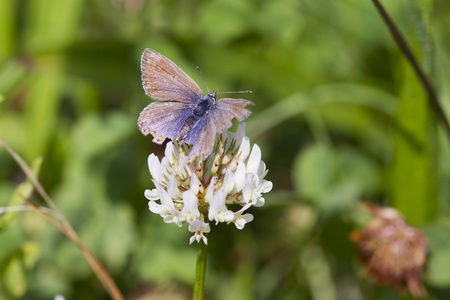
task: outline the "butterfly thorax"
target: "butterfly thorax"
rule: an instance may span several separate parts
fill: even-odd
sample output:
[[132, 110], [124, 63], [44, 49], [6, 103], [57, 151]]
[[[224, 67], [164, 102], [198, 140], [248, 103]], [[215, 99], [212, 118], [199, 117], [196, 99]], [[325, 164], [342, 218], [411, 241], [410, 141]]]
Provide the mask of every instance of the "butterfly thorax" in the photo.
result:
[[208, 94], [203, 97], [200, 99], [200, 103], [196, 106], [193, 112], [195, 116], [200, 117], [202, 117], [208, 111], [212, 104], [214, 104], [214, 103], [216, 99], [216, 93], [214, 92], [209, 94]]

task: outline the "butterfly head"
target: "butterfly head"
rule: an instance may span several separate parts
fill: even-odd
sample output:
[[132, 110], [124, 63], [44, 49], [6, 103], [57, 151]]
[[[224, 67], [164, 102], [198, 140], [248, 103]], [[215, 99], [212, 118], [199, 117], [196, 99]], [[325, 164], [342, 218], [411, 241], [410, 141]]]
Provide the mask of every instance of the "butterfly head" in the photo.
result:
[[205, 96], [207, 100], [214, 102], [216, 101], [216, 98], [217, 94], [214, 90], [212, 93], [209, 93]]

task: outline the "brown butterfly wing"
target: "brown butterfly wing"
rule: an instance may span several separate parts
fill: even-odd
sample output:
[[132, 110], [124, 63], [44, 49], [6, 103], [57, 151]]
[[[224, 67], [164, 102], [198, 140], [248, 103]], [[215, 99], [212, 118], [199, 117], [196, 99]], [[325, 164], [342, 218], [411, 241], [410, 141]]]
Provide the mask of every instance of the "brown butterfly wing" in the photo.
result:
[[220, 133], [232, 126], [232, 119], [237, 118], [240, 122], [247, 117], [251, 112], [244, 107], [248, 105], [255, 105], [250, 101], [242, 99], [224, 98], [216, 101], [202, 117], [196, 117], [193, 112], [203, 95], [201, 90], [195, 82], [170, 60], [158, 52], [151, 49], [146, 49], [143, 54], [141, 60], [142, 81], [144, 89], [147, 95], [153, 98], [168, 100], [149, 104], [140, 114], [138, 124], [141, 131], [145, 136], [151, 133], [154, 137], [153, 142], [160, 144], [167, 138], [192, 145], [191, 155], [204, 157], [210, 154], [215, 140], [216, 133]]
[[244, 99], [226, 98], [221, 99], [217, 100], [213, 108], [210, 110], [211, 118], [214, 121], [217, 133], [220, 133], [232, 126], [232, 119], [235, 118], [240, 122], [247, 118], [252, 112], [244, 107], [247, 105], [254, 105], [254, 103], [250, 101]]
[[156, 99], [162, 99], [173, 100], [183, 102], [196, 102], [203, 94], [200, 88], [195, 82], [167, 57], [154, 50], [147, 48], [143, 53], [141, 59], [142, 85], [147, 95]]

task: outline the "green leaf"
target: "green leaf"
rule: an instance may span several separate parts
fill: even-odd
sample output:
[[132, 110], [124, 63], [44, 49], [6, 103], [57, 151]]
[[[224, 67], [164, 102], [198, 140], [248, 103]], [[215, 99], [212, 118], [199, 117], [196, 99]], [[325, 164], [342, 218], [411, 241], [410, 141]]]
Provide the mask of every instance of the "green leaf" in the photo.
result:
[[214, 0], [207, 2], [201, 6], [201, 13], [199, 17], [199, 31], [204, 33], [204, 36], [210, 40], [213, 44], [223, 44], [234, 38], [235, 38], [246, 32], [248, 22], [245, 17], [249, 15], [252, 11], [251, 2], [236, 0]]
[[146, 238], [141, 241], [137, 250], [136, 259], [133, 264], [140, 277], [159, 283], [167, 284], [175, 280], [183, 282], [188, 285], [192, 285], [194, 281], [196, 258], [196, 247], [188, 244], [189, 236], [184, 230], [186, 227], [179, 228], [174, 224], [165, 224], [159, 216], [150, 214], [146, 216], [142, 225], [142, 233]]
[[80, 121], [74, 129], [72, 147], [77, 150], [73, 153], [79, 157], [90, 158], [93, 156], [106, 151], [119, 143], [130, 134], [133, 130], [137, 130], [136, 121], [131, 116], [117, 112], [102, 116], [94, 114], [86, 114]]
[[40, 244], [38, 243], [33, 242], [29, 241], [30, 242], [25, 242], [22, 246], [23, 256], [23, 260], [24, 266], [27, 270], [31, 270], [36, 264], [41, 255], [42, 249]]
[[1, 63], [10, 56], [13, 52], [15, 46], [16, 38], [16, 31], [15, 24], [17, 15], [15, 11], [18, 2], [14, 0], [2, 0], [0, 3], [0, 63]]
[[429, 283], [437, 287], [446, 288], [450, 285], [450, 274], [449, 270], [450, 266], [450, 225], [434, 224], [425, 226], [424, 230], [427, 234], [429, 242], [429, 253], [430, 251], [429, 261], [427, 265], [427, 274], [426, 278]]
[[[27, 94], [26, 119], [28, 127], [27, 134], [29, 145], [34, 145], [31, 147], [27, 147], [26, 158], [30, 158], [43, 155], [46, 149], [48, 142], [51, 138], [54, 132], [53, 130], [56, 125], [57, 119], [57, 113], [61, 96], [64, 79], [64, 75], [57, 70], [39, 70], [34, 75]], [[56, 64], [55, 68], [59, 68], [59, 62], [53, 59], [42, 61], [42, 63], [49, 64]]]
[[369, 195], [375, 192], [379, 184], [378, 171], [376, 165], [369, 159], [360, 153], [350, 148], [340, 148], [332, 149], [322, 145], [313, 145], [302, 151], [296, 159], [294, 167], [296, 181], [296, 187], [300, 195], [316, 204], [322, 209], [329, 211], [340, 209], [351, 206], [363, 196]]
[[422, 87], [411, 67], [403, 61], [402, 65], [403, 77], [401, 96], [401, 101], [398, 114], [396, 118], [397, 125], [394, 134], [395, 149], [393, 162], [391, 167], [390, 188], [393, 206], [401, 211], [409, 222], [417, 225], [433, 219], [436, 213], [437, 203], [436, 195], [437, 191], [436, 169], [437, 165], [435, 124], [431, 117], [431, 107]]
[[26, 273], [25, 273], [20, 256], [17, 255], [10, 259], [7, 263], [4, 270], [4, 284], [7, 289], [13, 296], [18, 297], [24, 295], [27, 289]]
[[325, 197], [333, 184], [333, 178], [336, 170], [333, 154], [328, 148], [322, 145], [315, 145], [303, 150], [296, 161], [295, 167], [296, 171], [296, 186], [299, 193], [303, 196], [310, 199], [320, 199]]
[[20, 62], [15, 59], [10, 59], [2, 64], [0, 67], [0, 93], [8, 94], [26, 75], [26, 70], [24, 66]]
[[[93, 251], [99, 255], [105, 263], [105, 266], [111, 271], [119, 270], [125, 266], [130, 253], [135, 245], [135, 235], [136, 229], [133, 223], [133, 215], [128, 206], [123, 205], [111, 205], [107, 208], [104, 208], [102, 213], [99, 213], [88, 222], [84, 223], [80, 235], [82, 239], [89, 247]], [[71, 270], [71, 262], [66, 260], [67, 271]]]
[[65, 46], [74, 39], [80, 27], [78, 25], [84, 1], [74, 0], [57, 1], [47, 0], [31, 0], [26, 7], [28, 12], [24, 20], [26, 21], [25, 32], [25, 39], [27, 50], [32, 53], [38, 53], [50, 50], [52, 51], [57, 50]]

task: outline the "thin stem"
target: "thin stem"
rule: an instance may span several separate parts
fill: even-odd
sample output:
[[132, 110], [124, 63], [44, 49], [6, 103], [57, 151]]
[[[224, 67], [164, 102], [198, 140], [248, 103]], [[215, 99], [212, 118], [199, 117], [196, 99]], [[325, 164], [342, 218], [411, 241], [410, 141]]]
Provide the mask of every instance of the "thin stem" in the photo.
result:
[[[16, 206], [0, 207], [0, 214], [7, 213], [16, 212], [31, 211], [35, 209], [34, 207], [27, 205], [18, 205]], [[44, 207], [39, 207], [39, 210], [46, 214], [50, 214], [53, 212], [49, 209]]]
[[384, 8], [378, 0], [372, 0], [383, 20], [386, 24], [394, 39], [398, 46], [405, 56], [415, 71], [428, 95], [428, 97], [436, 111], [444, 126], [447, 134], [450, 140], [450, 125], [442, 107], [441, 106], [437, 95], [432, 85], [420, 67], [412, 52], [404, 39], [394, 23], [387, 13]]
[[33, 185], [49, 207], [55, 214], [60, 221], [65, 225], [67, 225], [63, 223], [67, 223], [68, 226], [70, 226], [67, 221], [63, 215], [55, 205], [45, 190], [34, 175], [30, 168], [28, 166], [26, 162], [13, 150], [9, 146], [1, 137], [0, 139], [0, 143], [14, 159], [23, 171], [27, 177], [32, 183]]
[[197, 257], [196, 268], [194, 288], [193, 295], [193, 300], [201, 300], [203, 299], [204, 289], [205, 275], [206, 271], [207, 251], [207, 245], [201, 240], [198, 244]]
[[82, 242], [74, 231], [69, 230], [64, 227], [53, 218], [49, 215], [43, 212], [41, 208], [29, 200], [24, 197], [24, 200], [55, 227], [59, 230], [75, 243], [79, 248], [94, 271], [97, 275], [104, 286], [110, 292], [113, 299], [122, 300], [124, 299], [120, 292], [117, 288], [112, 280], [109, 276], [107, 272], [101, 264], [89, 250]]
[[15, 160], [34, 186], [38, 192], [48, 205], [53, 213], [59, 221], [59, 222], [45, 212], [41, 210], [41, 208], [24, 197], [24, 200], [53, 225], [73, 241], [80, 249], [93, 270], [105, 288], [114, 300], [123, 300], [124, 298], [114, 282], [106, 270], [102, 265], [81, 241], [75, 231], [61, 212], [57, 208], [45, 190], [34, 175], [29, 167], [23, 159], [15, 152], [8, 145], [1, 137], [0, 139], [0, 143]]

